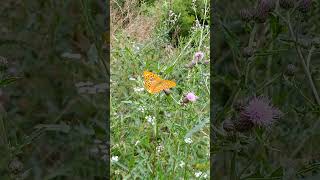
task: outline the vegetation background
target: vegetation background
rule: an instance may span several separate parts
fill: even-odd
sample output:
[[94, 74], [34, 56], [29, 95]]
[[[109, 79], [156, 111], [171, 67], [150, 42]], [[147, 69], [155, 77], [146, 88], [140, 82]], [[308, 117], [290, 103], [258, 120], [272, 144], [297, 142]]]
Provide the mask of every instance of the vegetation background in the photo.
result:
[[[214, 83], [212, 89], [214, 93], [212, 113], [214, 121], [212, 125], [213, 138], [212, 157], [213, 175], [214, 179], [319, 179], [320, 164], [319, 147], [320, 113], [319, 109], [320, 77], [319, 43], [320, 33], [320, 6], [319, 1], [261, 0], [223, 1], [217, 0], [214, 18], [217, 25], [214, 40], [215, 46], [214, 63], [214, 71], [211, 75]], [[234, 129], [239, 121], [239, 103], [245, 99], [249, 99], [255, 96], [264, 96], [269, 98], [274, 107], [282, 111], [283, 116], [269, 127], [255, 127], [245, 132], [240, 132]]]
[[107, 56], [103, 36], [106, 24], [106, 1], [99, 0], [41, 1], [2, 0], [0, 8], [0, 35], [1, 76], [0, 103], [1, 107], [0, 122], [0, 179], [31, 179], [35, 180], [54, 179], [90, 179], [106, 177], [106, 162], [110, 159], [106, 155], [107, 150], [106, 139], [107, 130], [106, 123], [107, 117], [106, 88], [107, 76], [105, 64]]
[[[209, 79], [209, 68], [208, 61], [210, 57], [209, 50], [209, 0], [173, 0], [169, 1], [151, 0], [140, 1], [136, 0], [127, 1], [121, 0], [112, 0], [111, 5], [111, 125], [111, 178], [116, 179], [209, 179], [209, 96], [210, 92]], [[144, 90], [143, 81], [143, 74], [145, 70], [154, 72], [164, 79], [176, 81], [177, 86], [171, 89], [171, 93], [167, 95], [163, 92], [153, 95]], [[203, 60], [191, 68], [186, 67], [194, 58], [194, 54], [199, 51], [205, 54]], [[185, 94], [191, 92], [198, 96], [197, 101], [188, 103], [183, 106], [181, 104]]]

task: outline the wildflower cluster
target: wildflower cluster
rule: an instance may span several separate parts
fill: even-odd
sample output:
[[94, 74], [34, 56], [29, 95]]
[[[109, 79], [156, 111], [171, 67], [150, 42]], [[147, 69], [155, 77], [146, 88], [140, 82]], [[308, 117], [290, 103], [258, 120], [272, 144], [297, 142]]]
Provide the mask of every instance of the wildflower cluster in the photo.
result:
[[178, 20], [180, 15], [175, 14], [172, 10], [169, 10], [169, 14], [168, 23], [172, 25], [176, 24], [176, 23]]

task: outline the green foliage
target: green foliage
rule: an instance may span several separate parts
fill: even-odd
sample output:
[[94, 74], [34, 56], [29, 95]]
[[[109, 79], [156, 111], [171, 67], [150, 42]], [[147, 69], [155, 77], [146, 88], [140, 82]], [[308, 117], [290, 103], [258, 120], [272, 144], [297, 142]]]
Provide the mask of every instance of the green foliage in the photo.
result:
[[192, 1], [193, 0], [176, 0], [172, 1], [172, 10], [175, 14], [179, 16], [177, 23], [171, 32], [171, 38], [177, 38], [173, 36], [175, 32], [179, 33], [177, 37], [186, 37], [190, 36], [190, 30], [195, 24], [195, 20], [197, 19], [202, 25], [202, 23], [209, 24], [208, 19], [208, 13], [207, 16], [204, 14], [205, 4], [206, 6], [205, 1], [200, 0], [196, 1], [195, 2], [194, 7]]

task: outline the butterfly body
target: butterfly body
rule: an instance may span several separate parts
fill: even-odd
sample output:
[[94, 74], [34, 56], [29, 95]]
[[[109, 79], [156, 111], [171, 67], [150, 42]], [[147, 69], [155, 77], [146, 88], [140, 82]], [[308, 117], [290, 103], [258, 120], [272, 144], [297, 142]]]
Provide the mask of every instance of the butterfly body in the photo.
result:
[[153, 94], [161, 92], [163, 90], [171, 88], [176, 86], [176, 83], [173, 81], [161, 79], [159, 76], [151, 72], [145, 71], [144, 72], [144, 84], [145, 88], [149, 93]]

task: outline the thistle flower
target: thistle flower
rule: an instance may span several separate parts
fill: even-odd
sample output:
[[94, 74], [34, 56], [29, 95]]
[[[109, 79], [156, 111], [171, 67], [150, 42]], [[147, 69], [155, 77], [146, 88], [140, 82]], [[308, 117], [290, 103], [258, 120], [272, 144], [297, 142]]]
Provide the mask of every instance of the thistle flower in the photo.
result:
[[299, 11], [303, 13], [305, 13], [310, 9], [312, 2], [312, 0], [301, 0], [300, 2], [299, 0], [298, 9]]
[[190, 93], [186, 94], [182, 102], [184, 104], [191, 102], [195, 102], [198, 98], [193, 92], [188, 92]]
[[277, 108], [275, 107], [271, 104], [269, 99], [263, 96], [259, 96], [261, 97], [255, 97], [249, 101], [248, 105], [247, 105], [241, 113], [240, 117], [241, 121], [245, 121], [246, 120], [251, 121], [254, 125], [263, 126], [269, 126], [282, 115], [281, 111]]
[[198, 62], [199, 61], [201, 61], [204, 57], [204, 53], [200, 51], [196, 52], [194, 56], [194, 60]]
[[184, 66], [188, 68], [192, 68], [197, 64], [208, 64], [211, 62], [209, 61], [202, 61], [202, 59], [203, 59], [205, 55], [202, 51], [199, 51], [195, 53], [194, 56], [193, 60], [189, 63], [186, 65]]
[[274, 0], [261, 0], [258, 5], [256, 9], [255, 8], [254, 17], [255, 21], [259, 23], [264, 23], [266, 20], [268, 16], [269, 12], [273, 11], [275, 8], [276, 4]]

